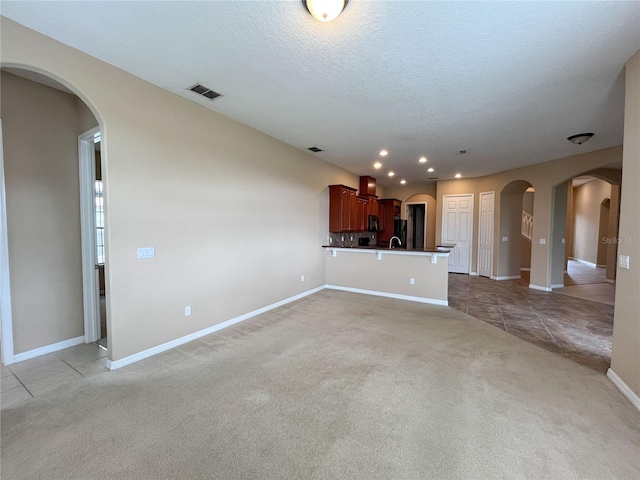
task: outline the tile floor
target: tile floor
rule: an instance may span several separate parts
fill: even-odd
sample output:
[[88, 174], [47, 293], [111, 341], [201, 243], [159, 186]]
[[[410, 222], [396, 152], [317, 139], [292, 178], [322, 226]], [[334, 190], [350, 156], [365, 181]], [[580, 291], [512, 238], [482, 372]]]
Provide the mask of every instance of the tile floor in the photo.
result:
[[[496, 281], [487, 278], [455, 274], [449, 274], [449, 302], [450, 306], [536, 345], [560, 354], [599, 371], [606, 372], [610, 365], [613, 324], [613, 303], [614, 287], [604, 281], [604, 269], [596, 269], [571, 261], [564, 283], [571, 286], [552, 292], [543, 292], [528, 288], [529, 280], [528, 272], [522, 272], [522, 280]], [[565, 288], [573, 292], [564, 294]]]
[[3, 408], [49, 392], [63, 385], [78, 381], [85, 377], [107, 372], [106, 365], [107, 351], [94, 344], [83, 344], [12, 365], [2, 367], [1, 390], [1, 403]]

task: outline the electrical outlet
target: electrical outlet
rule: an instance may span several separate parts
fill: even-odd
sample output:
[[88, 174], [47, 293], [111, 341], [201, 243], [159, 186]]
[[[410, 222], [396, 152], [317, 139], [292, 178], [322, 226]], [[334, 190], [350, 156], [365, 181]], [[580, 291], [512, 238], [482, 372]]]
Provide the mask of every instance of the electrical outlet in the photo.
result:
[[185, 316], [186, 317], [191, 315], [191, 306], [186, 306], [184, 310]]
[[301, 275], [301, 282], [304, 282], [305, 278], [304, 275]]
[[508, 238], [507, 236], [503, 236], [502, 238], [502, 242], [508, 242]]
[[415, 284], [415, 280], [414, 278], [410, 278], [410, 284], [413, 285]]

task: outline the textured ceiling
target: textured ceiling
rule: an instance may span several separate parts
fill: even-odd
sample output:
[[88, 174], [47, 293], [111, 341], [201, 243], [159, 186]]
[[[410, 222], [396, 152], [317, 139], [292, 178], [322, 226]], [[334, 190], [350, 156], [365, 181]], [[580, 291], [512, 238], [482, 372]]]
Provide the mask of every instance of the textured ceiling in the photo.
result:
[[[150, 2], [2, 1], [1, 14], [123, 69], [150, 82], [268, 134], [302, 150], [313, 145], [326, 150], [315, 155], [358, 174], [373, 174], [382, 185], [405, 178], [408, 183], [423, 181], [429, 177], [450, 178], [459, 171], [467, 178], [622, 144], [625, 62], [640, 46], [640, 2], [493, 2], [373, 1], [351, 0], [342, 15], [328, 24], [314, 20], [299, 1], [162, 1]], [[198, 81], [224, 95], [212, 102], [185, 89]], [[589, 130], [596, 135], [582, 147], [569, 143], [565, 137]], [[379, 172], [372, 167], [383, 147], [390, 152]], [[422, 154], [429, 158], [427, 166], [417, 163]], [[456, 155], [459, 148], [470, 148], [469, 155]], [[391, 181], [385, 174], [392, 168], [397, 174]], [[437, 171], [427, 175], [429, 165]]]

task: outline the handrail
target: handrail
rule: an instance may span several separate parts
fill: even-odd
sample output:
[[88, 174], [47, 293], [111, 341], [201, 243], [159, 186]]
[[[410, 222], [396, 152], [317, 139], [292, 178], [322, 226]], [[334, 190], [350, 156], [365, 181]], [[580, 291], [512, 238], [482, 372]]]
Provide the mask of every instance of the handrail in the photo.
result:
[[527, 212], [523, 210], [522, 215], [521, 234], [530, 241], [532, 240], [533, 224], [533, 216]]

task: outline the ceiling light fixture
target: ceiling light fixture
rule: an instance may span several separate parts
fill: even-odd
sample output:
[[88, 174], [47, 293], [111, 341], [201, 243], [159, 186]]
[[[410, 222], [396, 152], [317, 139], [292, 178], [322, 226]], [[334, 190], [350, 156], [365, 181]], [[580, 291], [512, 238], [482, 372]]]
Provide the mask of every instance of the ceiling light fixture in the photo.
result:
[[456, 175], [455, 173], [455, 178], [459, 179], [460, 178], [463, 176], [459, 173], [457, 173]]
[[380, 169], [382, 167], [382, 163], [378, 162], [375, 162], [374, 165], [373, 165], [375, 169]]
[[396, 174], [392, 171], [390, 171], [389, 173], [388, 171], [388, 176], [391, 177], [392, 177]]
[[419, 163], [425, 163], [427, 162], [427, 158], [423, 156], [423, 158], [422, 156], [419, 160]]
[[580, 145], [586, 142], [592, 137], [594, 136], [594, 133], [583, 133], [579, 134], [573, 135], [566, 139], [575, 144]]
[[384, 149], [379, 152], [379, 155], [383, 157], [384, 157], [388, 155], [388, 151]]
[[434, 169], [435, 168], [431, 167], [426, 171], [429, 173], [435, 172], [434, 171]]
[[322, 22], [328, 22], [336, 18], [343, 11], [349, 0], [302, 0], [302, 2], [313, 17]]
[[407, 183], [405, 179], [403, 179], [399, 182], [403, 185]]

